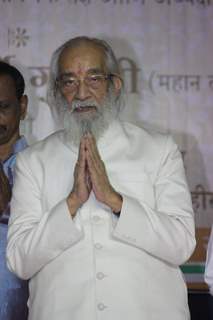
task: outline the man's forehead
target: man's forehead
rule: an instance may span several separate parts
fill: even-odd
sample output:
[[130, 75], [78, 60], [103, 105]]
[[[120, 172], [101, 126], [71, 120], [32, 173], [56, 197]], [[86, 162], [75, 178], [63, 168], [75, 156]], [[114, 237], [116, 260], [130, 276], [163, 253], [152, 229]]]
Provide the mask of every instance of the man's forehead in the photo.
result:
[[0, 74], [0, 93], [6, 95], [16, 95], [16, 90], [15, 83], [13, 79], [10, 75], [4, 74]]
[[[101, 68], [91, 68], [86, 71], [86, 75], [90, 76], [91, 75], [99, 75], [103, 73], [103, 69]], [[74, 77], [76, 76], [76, 72], [74, 72], [69, 70], [65, 70], [60, 72], [60, 77]], [[77, 68], [77, 73], [80, 74], [84, 72], [83, 69], [82, 71], [80, 65], [78, 70]]]
[[15, 88], [15, 84], [14, 80], [10, 75], [6, 74], [1, 74], [0, 72], [0, 84], [6, 84], [10, 86], [14, 86]]
[[63, 51], [62, 52], [59, 58], [59, 69], [60, 73], [69, 72], [79, 73], [79, 74], [92, 71], [105, 71], [106, 67], [105, 66], [105, 56], [103, 50], [97, 46], [93, 45], [89, 45], [85, 44], [77, 47], [71, 48], [67, 48]]

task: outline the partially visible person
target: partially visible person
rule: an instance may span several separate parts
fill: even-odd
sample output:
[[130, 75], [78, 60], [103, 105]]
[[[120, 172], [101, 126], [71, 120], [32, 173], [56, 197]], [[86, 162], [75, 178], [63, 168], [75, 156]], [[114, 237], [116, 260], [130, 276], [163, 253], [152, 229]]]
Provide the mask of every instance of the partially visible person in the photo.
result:
[[211, 233], [209, 239], [207, 250], [206, 264], [205, 269], [204, 278], [209, 288], [209, 292], [210, 294], [207, 301], [208, 303], [208, 310], [210, 318], [208, 319], [213, 319], [213, 226], [212, 224]]
[[0, 60], [0, 320], [23, 320], [27, 319], [28, 313], [27, 307], [28, 291], [28, 283], [18, 278], [8, 270], [5, 259], [8, 224], [8, 220], [10, 213], [10, 204], [13, 182], [14, 167], [16, 159], [16, 154], [27, 146], [27, 143], [24, 137], [20, 135], [20, 120], [24, 119], [26, 114], [28, 99], [26, 95], [24, 95], [25, 85], [24, 79], [21, 73], [14, 67]]
[[206, 264], [204, 277], [207, 284], [209, 288], [211, 295], [213, 295], [213, 227], [212, 227], [210, 236], [207, 249], [207, 253]]

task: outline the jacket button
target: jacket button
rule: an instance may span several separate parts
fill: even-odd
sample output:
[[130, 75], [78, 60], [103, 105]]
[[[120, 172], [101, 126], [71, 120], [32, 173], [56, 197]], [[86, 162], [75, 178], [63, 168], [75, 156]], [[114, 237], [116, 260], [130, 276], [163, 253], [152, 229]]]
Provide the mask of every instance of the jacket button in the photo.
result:
[[99, 250], [103, 248], [103, 246], [99, 243], [95, 243], [94, 245], [96, 249], [100, 249]]
[[99, 280], [102, 280], [105, 276], [105, 274], [101, 272], [99, 272], [96, 274], [96, 278]]
[[97, 307], [98, 309], [98, 310], [102, 311], [106, 308], [108, 307], [106, 306], [102, 303], [98, 303]]

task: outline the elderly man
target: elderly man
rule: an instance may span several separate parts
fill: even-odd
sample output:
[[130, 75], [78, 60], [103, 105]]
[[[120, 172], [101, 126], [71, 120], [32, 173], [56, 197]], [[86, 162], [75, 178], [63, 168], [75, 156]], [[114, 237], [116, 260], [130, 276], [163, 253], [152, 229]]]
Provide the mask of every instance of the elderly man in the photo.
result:
[[109, 45], [102, 40], [79, 37], [70, 40], [63, 45], [53, 54], [50, 77], [49, 98], [52, 108], [63, 116], [65, 129], [54, 134], [20, 154], [17, 161], [17, 176], [12, 203], [13, 212], [10, 221], [9, 238], [7, 255], [9, 268], [23, 279], [30, 279], [29, 320], [59, 319], [64, 320], [102, 319], [167, 320], [182, 320], [189, 319], [186, 288], [179, 266], [189, 258], [195, 246], [193, 213], [180, 153], [170, 136], [146, 131], [128, 123], [123, 123], [119, 121], [123, 85], [117, 61]]
[[6, 244], [8, 224], [8, 220], [10, 212], [9, 204], [11, 195], [11, 190], [13, 183], [13, 174], [16, 157], [17, 152], [18, 152], [25, 148], [27, 144], [25, 138], [20, 136], [19, 128], [20, 122], [25, 117], [27, 106], [27, 97], [24, 93], [25, 85], [23, 77], [19, 71], [14, 67], [0, 60], [0, 320], [22, 320], [27, 319], [27, 303], [28, 293], [27, 282], [19, 279], [6, 268]]

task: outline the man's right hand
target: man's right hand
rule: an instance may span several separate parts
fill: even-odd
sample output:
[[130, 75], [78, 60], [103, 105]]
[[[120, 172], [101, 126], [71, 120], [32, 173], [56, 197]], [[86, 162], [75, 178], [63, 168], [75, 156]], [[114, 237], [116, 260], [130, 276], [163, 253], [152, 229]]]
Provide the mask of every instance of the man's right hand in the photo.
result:
[[1, 163], [0, 166], [0, 215], [2, 215], [5, 210], [6, 210], [9, 203], [11, 199], [12, 192], [11, 191], [11, 187], [9, 183], [9, 181], [3, 170], [3, 167]]
[[78, 159], [74, 170], [74, 182], [72, 190], [69, 195], [67, 199], [67, 202], [71, 216], [74, 217], [77, 211], [82, 205], [84, 203], [88, 200], [91, 190], [91, 184], [88, 172], [86, 160], [85, 144], [85, 140], [83, 136], [80, 143]]

